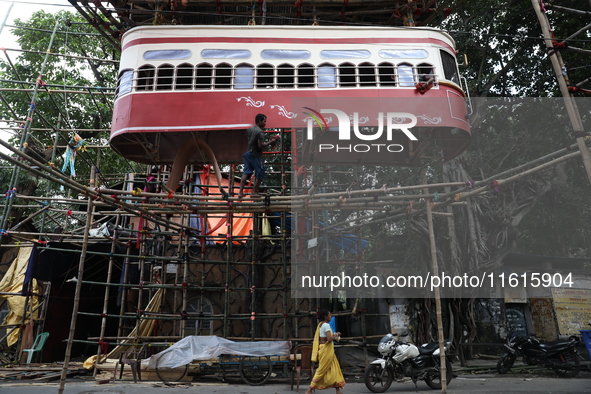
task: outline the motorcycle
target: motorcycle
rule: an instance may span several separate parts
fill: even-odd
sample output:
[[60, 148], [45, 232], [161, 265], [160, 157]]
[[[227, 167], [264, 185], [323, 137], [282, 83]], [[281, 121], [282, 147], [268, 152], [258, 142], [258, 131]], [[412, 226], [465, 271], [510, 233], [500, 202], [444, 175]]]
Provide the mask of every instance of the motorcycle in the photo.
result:
[[[406, 377], [410, 377], [415, 384], [419, 380], [424, 380], [428, 386], [434, 389], [441, 389], [442, 385], [440, 374], [440, 359], [439, 342], [426, 343], [420, 347], [400, 341], [400, 337], [407, 336], [409, 333], [402, 333], [396, 341], [391, 333], [382, 338], [378, 345], [378, 350], [382, 357], [371, 362], [364, 374], [364, 381], [367, 388], [374, 393], [382, 393], [389, 389], [395, 377], [399, 381]], [[446, 380], [448, 385], [453, 375], [450, 356], [446, 356]], [[445, 342], [445, 351], [451, 346], [451, 342]]]
[[580, 356], [576, 348], [579, 341], [577, 337], [572, 336], [567, 340], [543, 343], [536, 339], [534, 334], [524, 337], [518, 337], [514, 331], [507, 338], [503, 353], [497, 364], [497, 372], [500, 374], [505, 374], [511, 369], [517, 357], [522, 356], [525, 363], [529, 365], [539, 365], [555, 371], [558, 376], [565, 377], [573, 377], [577, 375], [580, 369]]

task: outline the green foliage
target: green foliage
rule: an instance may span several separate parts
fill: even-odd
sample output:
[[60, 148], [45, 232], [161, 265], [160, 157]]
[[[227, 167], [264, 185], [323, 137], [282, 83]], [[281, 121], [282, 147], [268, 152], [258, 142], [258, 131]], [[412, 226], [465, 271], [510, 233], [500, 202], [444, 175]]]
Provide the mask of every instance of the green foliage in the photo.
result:
[[[475, 96], [535, 96], [540, 97], [555, 96], [558, 90], [555, 75], [548, 58], [539, 22], [530, 0], [471, 0], [463, 2], [456, 12], [444, 21], [441, 27], [449, 31], [455, 38], [459, 54], [466, 54], [470, 62], [464, 71], [469, 83], [471, 94]], [[550, 10], [548, 15], [557, 40], [561, 41], [585, 26], [588, 21], [584, 18]], [[588, 56], [570, 51], [562, 51], [564, 60], [572, 81], [580, 82], [591, 75], [587, 60]], [[587, 49], [591, 48], [587, 34], [581, 34], [571, 45]], [[579, 0], [560, 0], [560, 5], [567, 8], [580, 9], [586, 6]]]
[[[74, 135], [73, 129], [92, 129], [105, 131], [78, 132], [88, 145], [107, 146], [112, 113], [112, 95], [116, 83], [118, 63], [113, 60], [116, 54], [114, 48], [79, 15], [64, 11], [52, 14], [39, 10], [26, 20], [16, 19], [14, 23], [19, 27], [12, 30], [23, 52], [16, 56], [14, 51], [9, 53], [12, 66], [7, 62], [0, 63], [0, 79], [4, 80], [2, 86], [22, 90], [5, 92], [3, 96], [9, 105], [0, 107], [0, 116], [4, 119], [14, 119], [10, 126], [20, 125], [28, 117], [32, 118], [31, 128], [43, 128], [49, 131], [33, 130], [28, 137], [27, 153], [45, 163], [54, 162], [57, 168], [61, 168], [66, 145]], [[78, 152], [76, 160], [76, 173], [82, 175], [81, 182], [86, 182], [92, 164], [98, 163], [102, 173], [127, 171], [131, 168], [124, 160], [109, 149], [90, 148], [85, 152]], [[43, 82], [36, 93], [23, 92], [22, 88], [33, 89], [38, 78]], [[62, 147], [53, 152], [56, 129], [60, 129], [57, 146]], [[18, 146], [22, 136], [18, 134], [12, 143]], [[31, 110], [30, 103], [35, 100], [35, 111]], [[52, 187], [50, 183], [43, 183], [48, 187]], [[90, 92], [95, 94], [81, 94]]]

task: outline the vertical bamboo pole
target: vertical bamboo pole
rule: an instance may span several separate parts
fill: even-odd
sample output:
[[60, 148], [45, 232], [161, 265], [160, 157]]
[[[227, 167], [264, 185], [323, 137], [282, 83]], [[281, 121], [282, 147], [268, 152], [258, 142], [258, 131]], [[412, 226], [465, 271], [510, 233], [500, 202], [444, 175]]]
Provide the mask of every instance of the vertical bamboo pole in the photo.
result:
[[[115, 253], [116, 249], [118, 234], [118, 229], [121, 216], [117, 214], [115, 226], [112, 238], [112, 242], [110, 251], [111, 255], [109, 259], [107, 274], [106, 284], [105, 289], [105, 294], [103, 304], [103, 310], [101, 318], [101, 327], [99, 337], [99, 341], [102, 342], [105, 334], [109, 299], [110, 296], [111, 280], [114, 262], [114, 258], [113, 254]], [[101, 356], [102, 348], [99, 343], [97, 347], [97, 357], [96, 362], [97, 364], [101, 362], [100, 358]], [[93, 376], [96, 376], [97, 368], [94, 368], [93, 372]]]
[[[435, 293], [436, 313], [438, 333], [438, 337], [440, 352], [440, 374], [442, 387], [441, 390], [443, 393], [447, 393], [447, 382], [446, 378], [447, 374], [446, 369], [444, 335], [442, 317], [441, 299], [439, 287], [435, 287], [434, 291]], [[438, 272], [437, 251], [435, 241], [433, 225], [433, 219], [431, 207], [431, 202], [430, 198], [426, 198], [425, 201], [431, 252], [432, 272], [432, 276], [438, 276]], [[422, 169], [422, 182], [425, 186], [427, 184], [426, 169]], [[427, 195], [429, 193], [429, 189], [425, 188], [424, 190]]]
[[[251, 265], [250, 269], [251, 275], [250, 274], [251, 279], [250, 283], [251, 285], [251, 289], [253, 289], [255, 285], [257, 280], [256, 269], [256, 248], [259, 237], [259, 222], [260, 218], [258, 214], [253, 213], [253, 224], [251, 254]], [[251, 339], [254, 340], [255, 336], [256, 328], [255, 324], [256, 315], [252, 315], [252, 313], [256, 313], [256, 291], [251, 291], [250, 298], [251, 303], [250, 307], [251, 315]]]
[[[125, 314], [129, 288], [125, 286], [121, 288], [121, 303], [119, 316], [123, 316]], [[124, 270], [123, 279], [123, 284], [127, 284], [128, 282], [130, 262], [129, 261], [129, 257], [125, 257], [122, 269]], [[125, 318], [119, 318], [118, 337], [121, 337], [123, 334], [123, 330], [125, 322]], [[126, 255], [129, 256], [131, 252], [131, 246], [132, 242], [128, 239], [127, 244]], [[130, 232], [130, 238], [133, 233]], [[134, 227], [130, 225], [130, 229]]]
[[[179, 234], [179, 237], [176, 254], [177, 252], [178, 259], [174, 261], [175, 269], [175, 273], [174, 284], [176, 285], [174, 289], [173, 300], [173, 311], [176, 312], [180, 307], [182, 311], [183, 299], [182, 286], [178, 290], [178, 284], [183, 280], [181, 274], [181, 268], [183, 271], [183, 276], [185, 267], [184, 260], [180, 258], [182, 251], [181, 246], [181, 238]], [[177, 320], [174, 320], [173, 327], [173, 332], [179, 332], [180, 336], [183, 328], [183, 324]], [[180, 289], [181, 293], [178, 293]]]
[[[21, 324], [22, 328], [19, 329], [19, 333], [17, 343], [16, 341], [17, 357], [18, 362], [20, 365], [21, 357], [25, 355], [19, 350], [23, 341], [23, 337], [25, 330], [24, 328], [29, 315], [27, 312], [31, 295], [32, 280], [27, 284], [27, 288], [23, 310], [23, 316]], [[31, 311], [30, 315], [31, 323], [33, 325], [33, 311]], [[32, 249], [31, 254], [35, 253], [36, 245], [34, 245]], [[32, 310], [32, 304], [31, 307]], [[36, 335], [36, 333], [33, 334]]]
[[[187, 309], [188, 292], [189, 272], [189, 239], [190, 235], [186, 229], [181, 233], [179, 235], [179, 244], [183, 244], [183, 265], [182, 290], [182, 310], [181, 331], [181, 337], [186, 337], [187, 321], [186, 317]], [[190, 219], [189, 215], [182, 215], [181, 220], [182, 225], [188, 225]], [[197, 333], [193, 334], [196, 335]]]
[[[554, 50], [553, 54], [549, 55], [565, 104], [568, 115], [574, 132], [576, 137], [576, 141], [579, 148], [585, 169], [590, 182], [591, 182], [591, 154], [585, 142], [585, 136], [586, 136], [579, 111], [574, 99], [568, 89], [567, 83], [568, 77], [564, 63], [561, 54], [559, 50]], [[539, 0], [531, 0], [538, 19], [540, 23], [543, 35], [545, 39], [546, 47], [550, 49], [554, 47], [552, 33], [548, 19], [546, 15], [541, 9]]]
[[280, 227], [281, 235], [281, 244], [283, 284], [283, 293], [282, 291], [283, 299], [283, 310], [284, 340], [288, 340], [289, 335], [287, 328], [288, 324], [288, 293], [287, 295], [288, 287], [288, 275], [289, 275], [287, 267], [287, 252], [286, 248], [287, 244], [286, 239], [287, 236], [286, 231], [286, 219], [287, 213], [285, 212], [280, 213], [281, 221]]
[[2, 31], [6, 24], [12, 9], [14, 4], [14, 2], [11, 2], [11, 3], [3, 21], [2, 25], [0, 25], [0, 33], [1, 35]]
[[[43, 75], [57, 29], [59, 22], [56, 22], [50, 40], [44, 60], [41, 66], [40, 73], [35, 85], [34, 90], [29, 107], [26, 120], [23, 129], [19, 147], [22, 152], [28, 140], [31, 129], [31, 124], [33, 119], [38, 91], [41, 84], [41, 78]], [[8, 198], [5, 200], [4, 213], [1, 220], [0, 228], [5, 229], [7, 225], [9, 213], [13, 205], [14, 198]], [[9, 185], [9, 189], [13, 188], [17, 185], [21, 167], [19, 166], [14, 166]], [[3, 231], [0, 235], [0, 244], [2, 244], [3, 238]]]
[[[93, 201], [91, 196], [87, 196], [87, 215], [86, 226], [84, 234], [82, 248], [79, 263], [74, 301], [69, 333], [64, 361], [61, 374], [59, 390], [58, 393], [63, 394], [70, 360], [76, 325], [80, 302], [80, 297], [87, 249], [89, 237], [89, 232], [93, 219]], [[94, 188], [95, 184], [95, 167], [91, 166], [90, 183], [90, 189]]]
[[136, 338], [134, 339], [137, 343], [140, 333], [142, 320], [144, 315], [143, 305], [144, 293], [143, 283], [144, 284], [147, 250], [147, 237], [150, 230], [148, 221], [143, 222], [144, 227], [140, 229], [138, 234], [140, 242], [138, 261], [139, 276], [138, 293], [136, 309], [136, 328], [135, 332]]

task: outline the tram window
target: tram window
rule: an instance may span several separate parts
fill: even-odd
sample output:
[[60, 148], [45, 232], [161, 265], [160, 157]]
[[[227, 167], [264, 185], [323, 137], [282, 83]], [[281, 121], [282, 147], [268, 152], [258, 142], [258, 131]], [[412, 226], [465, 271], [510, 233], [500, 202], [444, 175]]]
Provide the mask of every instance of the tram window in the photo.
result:
[[303, 64], [298, 66], [297, 70], [298, 78], [298, 88], [314, 88], [314, 67], [309, 64]]
[[175, 83], [175, 89], [191, 89], [193, 84], [193, 75], [194, 69], [192, 65], [187, 63], [182, 63], [177, 68], [177, 77]]
[[277, 67], [277, 88], [294, 88], [295, 72], [294, 66], [287, 64], [282, 64]]
[[231, 88], [232, 68], [230, 64], [224, 63], [220, 63], [215, 68], [215, 82], [214, 89], [227, 89]]
[[415, 85], [413, 70], [412, 66], [408, 64], [399, 64], [398, 67], [398, 76], [399, 86], [404, 87], [414, 87]]
[[380, 57], [384, 58], [413, 59], [422, 59], [428, 57], [428, 53], [426, 50], [418, 49], [386, 49], [384, 50], [380, 50], [379, 53]]
[[198, 64], [196, 70], [195, 89], [211, 89], [212, 85], [213, 66], [206, 63]]
[[378, 66], [379, 78], [380, 86], [396, 86], [396, 77], [393, 64], [384, 62], [379, 64]]
[[435, 76], [433, 66], [429, 64], [425, 63], [422, 63], [417, 65], [417, 77], [419, 82], [426, 83], [434, 83], [435, 81]]
[[201, 51], [201, 58], [208, 58], [225, 59], [223, 58], [232, 59], [245, 59], [251, 57], [251, 52], [248, 50], [236, 50], [214, 49], [206, 49]]
[[376, 86], [376, 80], [375, 65], [371, 63], [366, 63], [359, 64], [359, 74], [360, 86]]
[[257, 67], [257, 83], [256, 88], [274, 88], [274, 69], [272, 65], [268, 64], [262, 64]]
[[344, 87], [356, 87], [356, 74], [355, 65], [348, 63], [343, 63], [339, 65], [339, 86]]
[[336, 87], [336, 67], [331, 64], [321, 64], [318, 69], [318, 88], [332, 88]]
[[263, 50], [261, 53], [261, 57], [264, 59], [309, 59], [311, 55], [309, 50]]
[[457, 68], [456, 59], [450, 54], [444, 50], [440, 50], [441, 57], [443, 68], [444, 75], [446, 79], [454, 82], [459, 85], [459, 77]]
[[136, 90], [140, 91], [145, 90], [153, 90], [155, 71], [155, 67], [150, 65], [139, 67], [138, 72], [138, 77], [136, 86]]
[[368, 50], [323, 50], [320, 54], [321, 58], [328, 59], [339, 59], [360, 58], [368, 58], [372, 55]]
[[150, 50], [143, 53], [143, 58], [146, 60], [172, 60], [189, 59], [191, 56], [191, 50]]
[[133, 70], [123, 70], [120, 74], [120, 76], [117, 84], [116, 97], [119, 97], [130, 92], [131, 92], [132, 86], [133, 74]]
[[234, 85], [235, 89], [253, 89], [254, 85], [254, 70], [253, 66], [245, 64], [241, 64], [236, 67], [235, 72], [235, 81]]
[[157, 78], [156, 90], [172, 90], [174, 69], [173, 66], [168, 64], [165, 64], [158, 67]]

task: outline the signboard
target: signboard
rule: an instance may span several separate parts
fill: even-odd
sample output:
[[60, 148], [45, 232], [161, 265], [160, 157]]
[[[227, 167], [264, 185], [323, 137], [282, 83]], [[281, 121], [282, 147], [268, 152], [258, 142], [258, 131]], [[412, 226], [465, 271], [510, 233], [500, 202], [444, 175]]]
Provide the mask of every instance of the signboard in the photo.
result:
[[552, 288], [552, 294], [556, 316], [559, 333], [560, 336], [579, 335], [581, 329], [588, 329], [588, 325], [591, 321], [591, 290], [587, 289], [578, 289]]
[[558, 333], [554, 316], [552, 300], [548, 298], [531, 298], [530, 301], [531, 318], [534, 332], [538, 338], [547, 341], [553, 341], [558, 339]]

